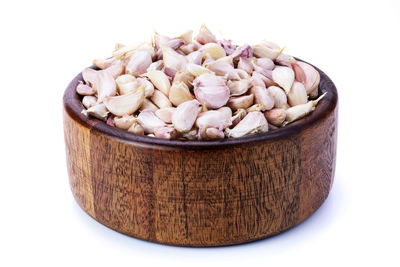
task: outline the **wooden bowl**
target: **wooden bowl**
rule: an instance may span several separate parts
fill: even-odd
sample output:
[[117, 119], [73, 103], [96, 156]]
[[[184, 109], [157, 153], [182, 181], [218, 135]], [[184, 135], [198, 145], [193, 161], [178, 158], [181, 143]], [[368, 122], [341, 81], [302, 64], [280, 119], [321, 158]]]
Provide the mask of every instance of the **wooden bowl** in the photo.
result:
[[79, 206], [97, 221], [117, 231], [137, 238], [165, 244], [188, 246], [217, 246], [243, 243], [265, 238], [279, 233], [299, 224], [319, 208], [329, 194], [334, 179], [337, 132], [337, 90], [328, 76], [318, 69], [321, 76], [320, 93], [328, 92], [312, 114], [277, 131], [236, 139], [228, 139], [217, 141], [173, 141], [133, 135], [81, 114], [83, 107], [74, 89], [83, 75], [77, 75], [71, 82], [64, 94], [64, 128], [69, 179], [72, 192]]

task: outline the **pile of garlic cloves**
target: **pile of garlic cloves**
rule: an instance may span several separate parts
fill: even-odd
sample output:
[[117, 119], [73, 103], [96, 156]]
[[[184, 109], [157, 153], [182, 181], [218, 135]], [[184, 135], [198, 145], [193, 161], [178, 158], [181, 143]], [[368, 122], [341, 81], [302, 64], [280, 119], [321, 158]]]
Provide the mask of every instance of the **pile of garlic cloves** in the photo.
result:
[[82, 96], [83, 113], [103, 120], [110, 125], [135, 134], [167, 139], [194, 140], [211, 140], [227, 138], [237, 138], [277, 129], [310, 114], [324, 95], [318, 96], [318, 88], [320, 76], [317, 70], [307, 63], [297, 61], [291, 56], [284, 54], [281, 48], [274, 43], [265, 41], [252, 46], [247, 44], [240, 46], [235, 45], [229, 40], [218, 40], [204, 24], [197, 35], [192, 39], [193, 31], [188, 31], [177, 37], [171, 38], [155, 33], [150, 44], [145, 42], [133, 45], [125, 45], [117, 44], [111, 58], [95, 59], [92, 63], [100, 69], [85, 68], [82, 72], [83, 81], [76, 86], [76, 92]]

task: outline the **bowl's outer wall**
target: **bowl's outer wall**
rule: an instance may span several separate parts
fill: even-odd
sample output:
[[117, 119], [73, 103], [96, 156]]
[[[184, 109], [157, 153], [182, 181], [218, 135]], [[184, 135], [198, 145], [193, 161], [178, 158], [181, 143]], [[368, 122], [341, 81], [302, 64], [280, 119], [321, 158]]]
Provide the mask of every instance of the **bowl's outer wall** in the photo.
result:
[[[139, 142], [133, 142], [105, 134], [96, 126], [105, 124], [96, 120], [85, 119], [71, 107], [72, 103], [80, 100], [76, 97], [70, 97], [71, 92], [64, 94], [64, 124], [68, 171], [72, 192], [79, 205], [91, 216], [103, 224], [120, 232], [139, 238], [167, 244], [193, 246], [214, 246], [236, 244], [260, 239], [276, 234], [292, 227], [307, 218], [321, 205], [328, 195], [333, 181], [335, 166], [337, 131], [337, 93], [333, 84], [326, 75], [321, 72], [320, 90], [329, 94], [321, 101], [333, 101], [335, 105], [317, 120], [303, 128], [283, 137], [219, 147], [188, 148], [143, 144]], [[74, 89], [80, 76], [71, 82], [69, 89]]]

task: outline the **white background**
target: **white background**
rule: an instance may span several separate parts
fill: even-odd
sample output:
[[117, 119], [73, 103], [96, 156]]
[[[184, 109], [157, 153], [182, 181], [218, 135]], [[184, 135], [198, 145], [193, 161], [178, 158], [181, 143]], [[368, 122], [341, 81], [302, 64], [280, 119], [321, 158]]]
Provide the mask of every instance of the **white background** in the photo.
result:
[[[399, 124], [400, 120], [400, 1], [266, 1], [125, 1], [2, 1], [0, 5], [0, 81], [1, 135], [0, 142], [0, 266], [141, 266], [152, 266], [156, 264], [166, 266], [214, 266], [249, 266], [253, 263], [258, 266], [367, 266], [399, 266], [400, 160]], [[183, 248], [160, 245], [134, 239], [115, 232], [99, 224], [85, 214], [74, 201], [69, 188], [65, 158], [62, 119], [62, 94], [69, 81], [84, 67], [90, 65], [93, 58], [110, 56], [115, 42], [127, 43], [149, 39], [153, 30], [172, 35], [179, 34], [187, 29], [198, 29], [203, 22], [217, 34], [241, 42], [256, 42], [262, 39], [268, 39], [286, 47], [286, 52], [311, 62], [326, 72], [336, 84], [339, 92], [339, 133], [336, 176], [331, 194], [321, 208], [304, 223], [278, 236], [250, 244], [219, 248]]]

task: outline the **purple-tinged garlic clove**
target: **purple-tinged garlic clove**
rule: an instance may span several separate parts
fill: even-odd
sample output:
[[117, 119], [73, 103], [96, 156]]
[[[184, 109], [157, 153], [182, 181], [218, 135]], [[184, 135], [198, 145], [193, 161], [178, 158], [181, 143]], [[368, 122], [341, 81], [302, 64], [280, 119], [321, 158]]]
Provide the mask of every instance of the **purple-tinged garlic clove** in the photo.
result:
[[258, 57], [259, 58], [268, 58], [272, 60], [275, 60], [281, 53], [283, 49], [280, 49], [279, 46], [276, 45], [270, 42], [269, 42], [264, 41], [259, 44], [257, 44], [252, 46], [254, 56]]
[[177, 131], [180, 132], [187, 132], [191, 130], [194, 124], [199, 113], [199, 107], [200, 103], [196, 100], [192, 100], [180, 104], [173, 113], [172, 116], [172, 123]]
[[169, 139], [167, 140], [174, 139], [175, 139], [177, 135], [177, 132], [175, 128], [171, 126], [161, 126], [163, 127], [156, 128], [154, 131], [154, 133], [155, 137], [163, 139]]
[[226, 76], [228, 79], [233, 80], [240, 80], [240, 77], [237, 72], [234, 68], [232, 64], [222, 58], [221, 59], [214, 61], [209, 62], [205, 64], [204, 64], [206, 68], [210, 70], [219, 76]]
[[225, 51], [227, 56], [228, 56], [234, 53], [237, 47], [236, 45], [233, 45], [231, 40], [227, 40], [223, 39], [224, 40], [219, 40], [218, 43]]
[[302, 104], [306, 104], [308, 100], [308, 98], [306, 90], [303, 84], [300, 82], [295, 81], [293, 84], [291, 89], [287, 96], [288, 102], [290, 106], [294, 106]]
[[261, 74], [255, 71], [252, 74], [252, 85], [254, 86], [258, 86], [263, 87], [265, 88], [270, 86], [277, 85], [275, 82]]
[[108, 97], [116, 95], [116, 83], [114, 78], [111, 73], [106, 71], [107, 70], [101, 70], [99, 71], [98, 71], [94, 82], [93, 87], [97, 92], [98, 103], [102, 103], [105, 98]]
[[233, 127], [237, 125], [247, 114], [247, 111], [244, 109], [240, 109], [236, 110], [231, 119], [232, 123], [231, 127]]
[[109, 112], [106, 107], [105, 104], [101, 103], [102, 104], [96, 104], [92, 106], [86, 110], [82, 110], [82, 112], [83, 114], [92, 116], [96, 118], [104, 121], [107, 119]]
[[197, 119], [195, 124], [197, 128], [205, 130], [205, 129], [210, 128], [216, 128], [222, 130], [225, 128], [230, 126], [232, 122], [231, 121], [231, 116], [225, 112], [220, 111], [216, 110], [211, 110], [204, 112], [200, 113]]
[[171, 85], [170, 81], [168, 77], [163, 71], [155, 70], [153, 71], [151, 71], [144, 74], [142, 76], [149, 78], [152, 83], [155, 87], [156, 88], [166, 95], [168, 96]]
[[121, 117], [114, 117], [113, 121], [116, 127], [123, 130], [128, 130], [132, 125], [134, 123], [137, 121], [137, 117], [136, 119], [134, 116], [125, 114]]
[[106, 120], [106, 124], [110, 126], [115, 127], [115, 125], [113, 121], [113, 120], [115, 116], [113, 114], [109, 114]]
[[171, 40], [171, 38], [167, 36], [159, 34], [160, 33], [155, 32], [152, 38], [152, 42], [154, 47], [157, 49], [158, 49], [162, 46], [164, 46], [167, 42]]
[[177, 83], [181, 82], [185, 83], [188, 88], [192, 88], [193, 86], [193, 82], [195, 78], [191, 73], [187, 72], [177, 72], [174, 77], [173, 82], [173, 83]]
[[186, 84], [183, 82], [176, 82], [172, 84], [172, 85], [169, 92], [169, 99], [172, 103], [173, 105], [177, 106], [184, 102], [189, 101], [194, 99], [194, 98]]
[[79, 83], [76, 88], [76, 92], [80, 95], [87, 96], [91, 96], [95, 94], [96, 92], [96, 90], [88, 85], [83, 83], [82, 81], [79, 81]]
[[230, 93], [229, 89], [225, 84], [225, 82], [223, 78], [216, 76], [212, 74], [203, 74], [194, 80], [194, 91], [196, 98], [201, 104], [205, 104], [209, 108], [216, 109], [224, 106], [227, 102], [229, 98]]
[[322, 94], [318, 99], [310, 101], [305, 104], [302, 104], [291, 107], [286, 110], [286, 118], [283, 124], [283, 126], [284, 126], [292, 122], [302, 118], [304, 117], [313, 111], [319, 102], [326, 94], [327, 93]]
[[210, 74], [214, 73], [210, 70], [202, 66], [192, 63], [188, 63], [186, 66], [186, 71], [190, 73], [196, 77], [197, 77], [203, 74]]
[[185, 56], [178, 54], [176, 51], [169, 47], [164, 46], [161, 48], [162, 50], [164, 67], [167, 68], [171, 69], [175, 71], [182, 71], [186, 69], [186, 65], [188, 62]]
[[285, 93], [289, 93], [294, 81], [295, 77], [294, 71], [290, 68], [286, 67], [278, 66], [272, 71], [272, 78], [274, 82], [275, 82], [287, 92]]
[[151, 82], [144, 78], [137, 78], [137, 82], [138, 86], [145, 85], [145, 97], [151, 97], [153, 94], [155, 89], [154, 88], [153, 84]]
[[284, 121], [286, 117], [286, 110], [281, 108], [275, 108], [264, 112], [264, 114], [268, 122], [273, 125], [278, 127], [281, 126]]
[[140, 74], [146, 73], [147, 69], [152, 63], [152, 59], [151, 55], [148, 51], [144, 50], [139, 50], [134, 52], [129, 61], [125, 69], [126, 73], [131, 74], [135, 76], [142, 75]]
[[226, 52], [225, 51], [219, 44], [215, 43], [208, 43], [204, 45], [203, 45], [201, 49], [199, 50], [203, 53], [203, 57], [210, 57], [215, 60], [226, 56]]
[[148, 68], [147, 67], [146, 72], [149, 72], [155, 70], [160, 70], [162, 69], [164, 65], [163, 64], [163, 60], [159, 60], [157, 61], [156, 61], [150, 64]]
[[172, 39], [166, 42], [161, 46], [164, 46], [172, 48], [174, 50], [176, 50], [180, 48], [185, 43], [184, 40], [177, 38], [173, 39]]
[[172, 107], [172, 104], [166, 95], [164, 94], [159, 90], [154, 90], [154, 92], [150, 99], [154, 104], [160, 108]]
[[318, 97], [318, 87], [314, 89], [309, 95], [309, 99], [313, 99]]
[[270, 59], [266, 58], [254, 58], [254, 59], [252, 62], [254, 69], [254, 70], [267, 77], [271, 77], [272, 73], [272, 71], [275, 67], [275, 66], [274, 62]]
[[262, 113], [258, 111], [248, 113], [233, 129], [225, 129], [226, 133], [229, 138], [237, 138], [255, 134], [260, 133], [264, 133], [268, 131], [268, 123], [263, 113]]
[[281, 53], [275, 60], [276, 63], [281, 66], [285, 66], [291, 68], [292, 68], [292, 64], [296, 61], [295, 60], [292, 56], [285, 54]]
[[252, 94], [248, 95], [240, 96], [236, 97], [232, 97], [228, 100], [227, 104], [232, 110], [245, 109], [249, 108], [253, 103], [254, 99], [254, 95]]
[[253, 50], [251, 46], [247, 44], [246, 45], [236, 48], [236, 49], [231, 55], [233, 59], [244, 58], [252, 58], [253, 56]]
[[155, 115], [159, 118], [166, 123], [172, 123], [172, 116], [174, 112], [177, 109], [174, 107], [168, 107], [166, 108], [162, 108], [155, 111]]
[[153, 111], [148, 110], [144, 110], [140, 112], [137, 118], [138, 122], [143, 128], [145, 133], [150, 134], [154, 133], [154, 130], [157, 128], [162, 127], [167, 125], [152, 112]]
[[112, 65], [115, 60], [116, 62], [116, 58], [112, 57], [105, 59], [94, 59], [92, 64], [101, 69], [106, 69]]
[[142, 104], [139, 109], [139, 111], [148, 110], [155, 112], [156, 111], [159, 109], [152, 101], [146, 98], [145, 98]]
[[216, 38], [211, 32], [205, 25], [202, 25], [198, 34], [194, 39], [199, 42], [199, 43], [203, 45], [209, 43], [215, 43], [217, 42]]
[[233, 96], [237, 96], [245, 94], [249, 89], [251, 86], [251, 79], [249, 78], [247, 79], [242, 79], [238, 81], [229, 81], [228, 80], [227, 85], [230, 91], [230, 95]]
[[104, 103], [109, 111], [113, 114], [117, 116], [129, 115], [137, 111], [142, 104], [144, 100], [145, 90], [144, 85], [141, 85], [136, 91], [129, 93], [125, 95], [115, 96], [108, 97], [104, 99]]
[[274, 107], [277, 108], [286, 108], [287, 106], [287, 97], [285, 93], [280, 87], [274, 86], [270, 86], [267, 90], [274, 100]]
[[93, 106], [97, 104], [97, 98], [94, 96], [84, 96], [82, 100], [82, 103], [85, 108], [88, 109]]
[[274, 100], [272, 96], [270, 94], [267, 89], [259, 86], [255, 86], [250, 89], [250, 93], [254, 95], [254, 101], [257, 105], [258, 104], [262, 105], [262, 111], [269, 110], [273, 108], [274, 106]]
[[295, 75], [296, 80], [304, 84], [307, 94], [309, 94], [313, 91], [318, 87], [320, 81], [320, 77], [319, 73], [315, 68], [308, 64], [300, 61], [295, 61], [292, 65]]
[[186, 60], [187, 58], [188, 63], [192, 63], [194, 64], [201, 65], [202, 61], [202, 53], [199, 51], [194, 51], [190, 53], [186, 56]]
[[253, 66], [251, 58], [248, 58], [240, 57], [237, 67], [237, 68], [246, 71], [248, 74], [252, 74], [253, 70]]

